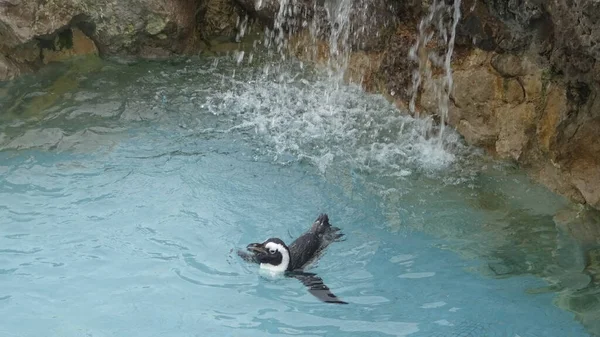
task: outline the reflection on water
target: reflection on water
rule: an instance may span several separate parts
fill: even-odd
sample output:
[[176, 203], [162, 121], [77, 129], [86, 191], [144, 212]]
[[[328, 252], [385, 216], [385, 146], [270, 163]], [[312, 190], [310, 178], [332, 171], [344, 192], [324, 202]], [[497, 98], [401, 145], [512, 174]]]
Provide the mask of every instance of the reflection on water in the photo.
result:
[[[459, 289], [470, 281], [473, 294], [496, 296], [487, 284], [460, 274], [461, 269], [512, 284], [528, 284], [528, 295], [507, 286], [506, 292], [528, 300], [553, 294], [558, 305], [573, 312], [589, 331], [600, 335], [600, 217], [597, 212], [574, 206], [532, 182], [521, 171], [508, 164], [496, 162], [462, 143], [456, 134], [448, 130], [444, 147], [423, 137], [427, 124], [402, 115], [381, 97], [366, 94], [352, 86], [331, 90], [326, 78], [296, 65], [284, 73], [264, 73], [269, 61], [250, 67], [235, 67], [226, 57], [165, 63], [112, 64], [95, 59], [49, 67], [41, 74], [0, 85], [0, 135], [2, 190], [0, 209], [7, 232], [1, 240], [15, 244], [0, 249], [0, 277], [63, 277], [59, 271], [76, 265], [81, 275], [96, 275], [131, 268], [137, 273], [128, 285], [130, 291], [151, 292], [159, 298], [174, 281], [170, 272], [180, 281], [227, 298], [224, 309], [212, 304], [195, 318], [182, 314], [179, 325], [198, 318], [210, 327], [215, 319], [221, 324], [211, 332], [220, 334], [251, 327], [274, 334], [323, 334], [323, 327], [334, 326], [337, 332], [377, 332], [383, 335], [478, 336], [495, 331], [489, 317], [476, 317], [477, 308], [465, 308], [442, 296], [442, 288]], [[295, 289], [281, 282], [265, 283], [250, 277], [255, 271], [228, 257], [227, 266], [220, 265], [225, 250], [265, 234], [283, 235], [291, 224], [301, 224], [324, 204], [343, 216], [352, 244], [326, 254], [324, 264], [334, 265], [327, 279], [355, 302], [374, 312], [368, 325], [360, 316], [322, 315], [287, 311], [273, 292], [283, 291], [285, 300], [312, 303], [299, 284]], [[467, 261], [484, 261], [446, 266], [435, 259], [428, 245], [458, 253]], [[35, 230], [17, 224], [70, 232], [69, 237], [51, 236], [57, 246], [43, 244]], [[431, 323], [415, 322], [414, 308], [444, 313], [420, 318]], [[257, 296], [267, 299], [274, 310], [251, 307]], [[103, 310], [110, 310], [110, 303], [92, 296], [86, 300]], [[94, 329], [90, 326], [65, 326], [56, 334]], [[547, 283], [517, 281], [526, 274], [545, 279]], [[400, 289], [398, 283], [424, 296], [418, 301]], [[89, 227], [71, 233], [74, 216]], [[0, 292], [0, 307], [17, 295]], [[155, 305], [157, 299], [150, 296], [134, 306]], [[182, 300], [186, 310], [195, 311], [195, 301]], [[54, 305], [49, 298], [36, 298], [47, 309]], [[50, 258], [51, 250], [74, 257]], [[391, 319], [388, 310], [412, 319]], [[123, 254], [132, 256], [134, 267], [121, 260]], [[158, 285], [150, 281], [163, 276], [170, 281]], [[89, 231], [98, 236], [96, 244], [85, 235]], [[418, 239], [422, 234], [436, 238], [436, 242]], [[240, 294], [236, 299], [227, 297], [232, 288]], [[350, 269], [346, 280], [335, 275]], [[451, 313], [469, 314], [459, 321]], [[336, 265], [335, 258], [345, 261], [351, 265]], [[398, 309], [398, 296], [407, 308]], [[109, 280], [103, 287], [114, 292]], [[16, 266], [7, 256], [21, 260]], [[270, 214], [281, 216], [265, 222]], [[50, 171], [53, 179], [41, 179]], [[299, 211], [290, 214], [290, 204]], [[371, 220], [381, 213], [382, 221]], [[32, 307], [30, 314], [42, 314]], [[142, 278], [147, 286], [136, 284]], [[72, 299], [68, 294], [53, 294]], [[424, 261], [418, 254], [431, 257]]]

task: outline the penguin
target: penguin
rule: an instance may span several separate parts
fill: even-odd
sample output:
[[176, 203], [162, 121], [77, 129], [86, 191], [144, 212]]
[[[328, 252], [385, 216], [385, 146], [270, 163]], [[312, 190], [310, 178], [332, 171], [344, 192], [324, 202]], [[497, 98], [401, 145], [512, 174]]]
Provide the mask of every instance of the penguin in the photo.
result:
[[238, 251], [239, 256], [246, 261], [259, 264], [260, 268], [275, 273], [281, 273], [288, 277], [296, 278], [306, 286], [311, 294], [326, 303], [347, 304], [331, 292], [320, 277], [313, 273], [304, 272], [304, 268], [319, 258], [326, 247], [333, 242], [339, 241], [344, 235], [339, 228], [331, 226], [327, 214], [320, 214], [309, 230], [296, 239], [288, 247], [280, 238], [270, 238], [261, 243], [250, 243], [246, 248], [248, 252]]

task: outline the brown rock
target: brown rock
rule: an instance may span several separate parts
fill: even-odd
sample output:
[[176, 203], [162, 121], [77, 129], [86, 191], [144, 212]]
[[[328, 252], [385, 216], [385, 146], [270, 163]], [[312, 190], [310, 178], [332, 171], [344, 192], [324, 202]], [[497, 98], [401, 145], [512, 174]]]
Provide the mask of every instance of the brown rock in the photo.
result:
[[558, 158], [565, 169], [569, 171], [572, 183], [577, 187], [585, 199], [587, 203], [600, 210], [600, 144], [597, 140], [600, 130], [600, 117], [587, 118], [580, 119], [576, 123], [576, 131], [569, 139], [559, 141], [566, 142], [559, 147], [561, 150]]
[[513, 78], [504, 78], [503, 81], [503, 89], [502, 93], [504, 102], [513, 105], [517, 105], [523, 103], [525, 100], [525, 92], [523, 87], [517, 79]]
[[529, 141], [528, 132], [535, 124], [535, 106], [530, 103], [524, 103], [515, 107], [510, 107], [506, 106], [502, 107], [497, 110], [497, 116], [500, 127], [499, 137], [496, 143], [496, 152], [502, 157], [509, 157], [518, 160], [522, 154]]
[[[104, 1], [80, 0], [26, 1], [3, 0], [0, 4], [0, 51], [4, 53], [15, 51], [21, 46], [36, 40], [41, 41], [45, 62], [62, 59], [75, 55], [95, 53], [96, 46], [104, 55], [138, 55], [144, 46], [169, 49], [177, 53], [182, 53], [193, 49], [199, 39], [196, 25], [199, 21], [199, 7], [212, 1], [176, 0], [125, 0]], [[56, 48], [56, 37], [69, 28], [79, 28], [87, 34], [74, 33], [74, 50], [68, 51], [62, 46]], [[224, 24], [235, 25], [235, 18], [228, 12], [220, 18], [214, 18]], [[32, 64], [39, 61], [15, 56], [14, 60], [21, 58]]]
[[420, 98], [420, 105], [422, 109], [428, 112], [432, 113], [436, 113], [439, 108], [438, 103], [438, 95], [437, 90], [442, 87], [442, 79], [438, 78], [434, 79], [425, 82], [422, 86], [422, 90]]
[[345, 81], [358, 84], [371, 90], [374, 86], [372, 73], [373, 75], [378, 68], [381, 62], [381, 58], [379, 54], [362, 52], [360, 51], [352, 54], [349, 61], [347, 70], [345, 74]]
[[396, 99], [400, 99], [409, 102], [412, 94], [412, 73], [417, 67], [416, 63], [407, 57], [410, 49], [413, 45], [415, 41], [415, 33], [412, 27], [404, 27], [400, 26], [391, 38], [386, 49], [383, 53], [381, 64], [377, 75], [382, 79], [386, 93], [391, 95]]
[[[199, 11], [203, 12], [201, 23], [201, 29], [203, 36], [207, 37], [220, 36], [234, 36], [237, 25], [238, 12], [235, 6], [235, 1], [231, 0], [207, 0], [203, 1], [196, 1], [201, 3]], [[263, 0], [263, 3], [267, 2], [269, 0]]]
[[482, 123], [477, 123], [473, 125], [467, 120], [462, 119], [456, 127], [458, 131], [465, 139], [468, 143], [477, 146], [488, 147], [492, 145], [496, 142], [498, 136], [496, 131], [490, 128], [490, 126]]
[[525, 92], [526, 100], [529, 102], [538, 102], [542, 100], [543, 88], [549, 84], [544, 82], [541, 71], [539, 71], [532, 74], [521, 77], [521, 81], [522, 85]]
[[575, 238], [582, 247], [593, 247], [600, 244], [600, 212], [592, 209], [588, 207], [574, 206], [559, 211], [553, 218], [554, 221], [558, 228], [567, 231], [574, 238]]
[[72, 18], [76, 14], [72, 5], [67, 1], [62, 1], [61, 8], [56, 7], [57, 10], [51, 15], [44, 9], [49, 8], [54, 8], [52, 2], [45, 6], [35, 1], [15, 1], [10, 3], [0, 3], [0, 37], [2, 37], [0, 44], [7, 46], [11, 48], [29, 41], [38, 36], [42, 36], [50, 34], [67, 25]]
[[551, 140], [556, 136], [559, 123], [563, 120], [567, 112], [567, 102], [565, 90], [557, 85], [552, 85], [547, 96], [547, 101], [537, 128], [537, 137], [540, 145], [540, 149], [546, 153], [550, 152], [551, 146]]
[[57, 50], [47, 49], [43, 49], [42, 53], [43, 57], [43, 62], [46, 64], [52, 62], [62, 61], [76, 56], [91, 55], [97, 55], [98, 51], [94, 42], [81, 31], [77, 28], [72, 28], [70, 33], [71, 37], [71, 46], [65, 47], [57, 46]]
[[526, 75], [527, 71], [523, 65], [521, 57], [515, 55], [509, 54], [499, 54], [492, 57], [491, 63], [492, 67], [501, 75], [505, 77], [514, 77]]
[[455, 104], [460, 108], [479, 103], [488, 102], [496, 99], [499, 85], [500, 78], [490, 72], [484, 68], [477, 68], [468, 70], [458, 71], [454, 73], [454, 83], [453, 96]]
[[582, 158], [573, 162], [571, 172], [570, 172], [574, 186], [576, 186], [588, 204], [597, 209], [600, 209], [600, 170], [598, 169], [600, 165], [599, 161], [588, 158]]
[[479, 67], [486, 66], [489, 64], [492, 54], [489, 52], [479, 49], [473, 49], [475, 50], [470, 50], [460, 57], [454, 58], [453, 61], [453, 68], [455, 72], [459, 70], [466, 70]]
[[144, 58], [144, 59], [157, 61], [160, 60], [164, 60], [168, 59], [173, 56], [173, 53], [169, 51], [159, 47], [143, 46], [140, 51], [140, 57]]
[[11, 49], [5, 54], [10, 55], [10, 58], [17, 63], [21, 64], [28, 63], [34, 63], [39, 61], [41, 52], [38, 41], [34, 40]]
[[533, 178], [540, 183], [546, 186], [551, 190], [568, 198], [577, 203], [585, 203], [585, 199], [578, 190], [568, 181], [566, 173], [550, 161], [543, 163], [538, 163], [536, 168], [533, 172]]
[[20, 70], [18, 66], [13, 62], [9, 60], [2, 55], [0, 53], [0, 81], [8, 80], [12, 79], [16, 77], [20, 74]]

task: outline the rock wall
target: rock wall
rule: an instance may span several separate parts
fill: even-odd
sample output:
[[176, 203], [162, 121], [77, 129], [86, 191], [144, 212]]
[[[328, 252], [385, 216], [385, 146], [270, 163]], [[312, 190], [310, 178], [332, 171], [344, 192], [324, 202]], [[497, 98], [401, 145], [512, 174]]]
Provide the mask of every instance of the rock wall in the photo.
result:
[[463, 2], [462, 10], [465, 14], [459, 26], [460, 45], [465, 51], [456, 60], [454, 103], [449, 122], [471, 143], [484, 146], [501, 157], [513, 159], [530, 169], [534, 177], [554, 190], [582, 203], [600, 209], [600, 142], [598, 138], [600, 130], [600, 64], [596, 62], [600, 56], [600, 7], [597, 2], [590, 0], [571, 1], [555, 0], [544, 2], [485, 1], [481, 3], [472, 0]]
[[[500, 157], [514, 160], [530, 170], [534, 177], [554, 190], [574, 200], [600, 209], [600, 66], [600, 4], [593, 0], [514, 1], [510, 0], [462, 0], [453, 62], [455, 82], [447, 122], [458, 130], [468, 142], [485, 148]], [[314, 36], [307, 39], [306, 22], [316, 23], [320, 59], [328, 56], [326, 38], [337, 25], [330, 23], [325, 1], [295, 0], [289, 10], [281, 12], [278, 0], [263, 0], [260, 7], [255, 0], [53, 0], [44, 1], [0, 0], [0, 80], [6, 80], [37, 69], [44, 64], [80, 55], [97, 54], [102, 56], [139, 57], [154, 59], [195, 52], [210, 45], [211, 38], [218, 36], [228, 41], [234, 39], [239, 18], [248, 15], [272, 28], [278, 15], [287, 17], [286, 30], [295, 32], [293, 50], [300, 57], [308, 58], [306, 44], [315, 45]], [[418, 36], [417, 29], [420, 20], [434, 2], [423, 0], [352, 0], [357, 10], [351, 11], [351, 47], [353, 51], [347, 75], [348, 80], [361, 83], [366, 90], [380, 92], [405, 108], [412, 95], [412, 75], [415, 70], [423, 71], [415, 60], [407, 57]], [[433, 67], [434, 80], [417, 88], [417, 111], [436, 115], [437, 111], [432, 86], [439, 78], [440, 70]], [[427, 51], [436, 49], [435, 41], [418, 51], [418, 58], [427, 58]]]
[[231, 0], [51, 0], [46, 1], [0, 0], [0, 80], [12, 79], [25, 72], [32, 71], [47, 63], [62, 60], [76, 55], [99, 54], [103, 56], [136, 57], [154, 59], [195, 52], [214, 35], [223, 35], [232, 36], [235, 29], [239, 10]]

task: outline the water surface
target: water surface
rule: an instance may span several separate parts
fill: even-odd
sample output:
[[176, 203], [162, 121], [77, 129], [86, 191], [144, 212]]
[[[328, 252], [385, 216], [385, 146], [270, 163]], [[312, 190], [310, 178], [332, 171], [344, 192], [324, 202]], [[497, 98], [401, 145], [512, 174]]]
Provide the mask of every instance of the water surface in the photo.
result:
[[[590, 336], [573, 314], [552, 304], [563, 288], [545, 290], [553, 283], [573, 289], [590, 289], [578, 243], [557, 228], [552, 217], [570, 204], [530, 181], [516, 168], [494, 161], [462, 143], [457, 135], [448, 131], [443, 145], [423, 136], [428, 123], [404, 117], [380, 96], [368, 95], [349, 85], [337, 89], [318, 73], [296, 67], [278, 73], [261, 66], [234, 67], [226, 57], [175, 62], [121, 65], [92, 60], [50, 68], [38, 76], [4, 84], [0, 91], [0, 177], [0, 332], [2, 336], [285, 336]], [[332, 245], [311, 271], [318, 273], [336, 294], [351, 304], [343, 306], [320, 303], [295, 280], [266, 278], [235, 255], [235, 249], [274, 235], [288, 242], [305, 231], [320, 212], [327, 212], [333, 224], [342, 228], [348, 239]]]

